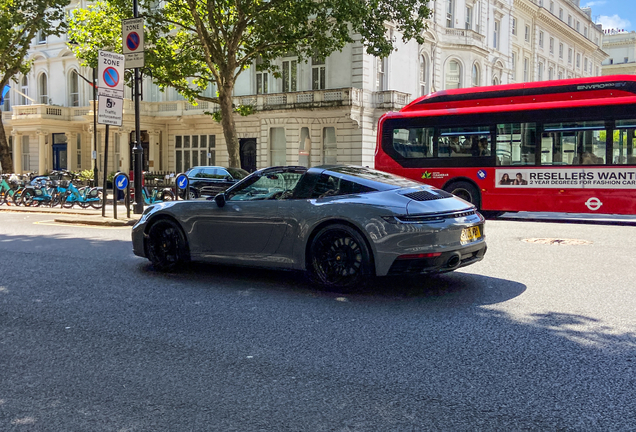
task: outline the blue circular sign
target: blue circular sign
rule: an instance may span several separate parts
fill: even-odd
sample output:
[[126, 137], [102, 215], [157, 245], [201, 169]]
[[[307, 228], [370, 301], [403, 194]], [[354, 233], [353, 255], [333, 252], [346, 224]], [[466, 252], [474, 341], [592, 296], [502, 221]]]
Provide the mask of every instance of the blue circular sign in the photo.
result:
[[104, 70], [103, 77], [104, 82], [107, 86], [112, 88], [117, 86], [119, 82], [119, 74], [116, 69], [112, 67], [109, 67]]
[[126, 42], [127, 46], [131, 51], [135, 51], [139, 46], [140, 42], [140, 38], [138, 34], [135, 32], [131, 32], [133, 33], [128, 34]]
[[188, 177], [184, 174], [182, 174], [178, 176], [176, 180], [177, 187], [181, 189], [185, 189], [188, 185], [189, 179], [188, 181]]
[[128, 177], [124, 174], [120, 174], [116, 176], [114, 180], [116, 188], [119, 190], [123, 190], [127, 188], [129, 181]]
[[486, 179], [487, 175], [486, 171], [482, 170], [479, 170], [477, 173], [478, 178], [482, 180]]

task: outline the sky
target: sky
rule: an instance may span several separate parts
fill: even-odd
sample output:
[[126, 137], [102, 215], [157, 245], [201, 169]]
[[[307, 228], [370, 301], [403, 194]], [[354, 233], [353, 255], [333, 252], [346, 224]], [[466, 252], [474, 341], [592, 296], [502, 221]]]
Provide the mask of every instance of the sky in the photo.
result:
[[596, 23], [602, 24], [604, 29], [615, 29], [629, 31], [636, 31], [636, 0], [580, 0], [581, 7], [590, 7], [592, 11], [592, 20]]

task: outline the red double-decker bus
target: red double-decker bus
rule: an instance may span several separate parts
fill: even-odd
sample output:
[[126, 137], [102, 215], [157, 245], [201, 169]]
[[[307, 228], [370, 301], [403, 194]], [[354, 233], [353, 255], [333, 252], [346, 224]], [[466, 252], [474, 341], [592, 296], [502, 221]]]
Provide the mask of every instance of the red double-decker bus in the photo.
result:
[[483, 213], [493, 215], [508, 211], [540, 211], [582, 213], [636, 214], [636, 76], [618, 75], [590, 78], [526, 83], [441, 91], [417, 99], [398, 112], [387, 113], [379, 121], [375, 168], [421, 181], [451, 192], [476, 205]]

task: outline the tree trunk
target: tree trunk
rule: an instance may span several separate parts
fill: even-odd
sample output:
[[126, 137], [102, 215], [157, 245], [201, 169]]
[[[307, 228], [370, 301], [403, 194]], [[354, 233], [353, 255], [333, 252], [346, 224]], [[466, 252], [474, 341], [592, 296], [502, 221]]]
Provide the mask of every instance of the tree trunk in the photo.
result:
[[2, 117], [2, 112], [0, 112], [0, 163], [2, 167], [2, 173], [13, 173], [14, 169], [13, 166], [13, 162], [10, 153], [10, 151], [5, 132]]
[[233, 81], [228, 81], [220, 88], [219, 95], [219, 99], [221, 114], [221, 122], [226, 143], [226, 145], [229, 157], [229, 167], [241, 168], [239, 145], [238, 137], [234, 120], [233, 105], [233, 101], [232, 97], [234, 84]]

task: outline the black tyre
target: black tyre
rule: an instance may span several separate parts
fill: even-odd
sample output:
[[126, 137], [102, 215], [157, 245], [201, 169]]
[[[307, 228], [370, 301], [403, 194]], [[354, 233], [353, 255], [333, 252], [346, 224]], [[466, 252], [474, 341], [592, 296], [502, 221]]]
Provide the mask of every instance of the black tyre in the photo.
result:
[[96, 193], [99, 198], [99, 201], [90, 201], [90, 204], [93, 208], [100, 209], [103, 207], [104, 203], [103, 194], [103, 190], [98, 188], [97, 192], [92, 193], [88, 194], [92, 197], [94, 193]]
[[25, 207], [29, 207], [35, 203], [34, 200], [34, 195], [33, 191], [29, 190], [26, 190], [22, 192], [20, 200], [21, 200], [21, 204], [25, 206]]
[[460, 181], [452, 183], [444, 188], [446, 191], [451, 193], [464, 200], [469, 202], [479, 209], [481, 205], [481, 200], [480, 196], [479, 191], [474, 185], [468, 182]]
[[72, 194], [70, 192], [66, 192], [66, 194], [62, 197], [61, 202], [61, 206], [64, 208], [71, 208], [74, 206], [75, 202], [76, 201], [68, 201]]
[[190, 189], [189, 192], [189, 198], [190, 200], [198, 198], [199, 195], [198, 194], [196, 190], [192, 189]]
[[152, 225], [148, 233], [147, 255], [154, 268], [159, 271], [173, 271], [177, 270], [189, 260], [189, 255], [184, 234], [178, 224], [171, 220], [163, 219]]
[[12, 203], [15, 205], [21, 205], [22, 203], [21, 199], [22, 191], [24, 190], [16, 190], [11, 197]]
[[8, 191], [2, 190], [0, 193], [0, 205], [2, 205], [6, 202]]
[[346, 225], [334, 224], [322, 228], [312, 240], [309, 252], [310, 256], [309, 263], [312, 279], [329, 289], [349, 290], [361, 287], [367, 277], [373, 274], [371, 254], [362, 235], [354, 229]]

